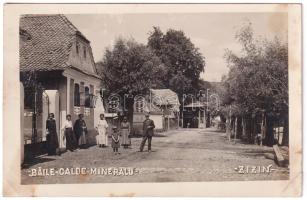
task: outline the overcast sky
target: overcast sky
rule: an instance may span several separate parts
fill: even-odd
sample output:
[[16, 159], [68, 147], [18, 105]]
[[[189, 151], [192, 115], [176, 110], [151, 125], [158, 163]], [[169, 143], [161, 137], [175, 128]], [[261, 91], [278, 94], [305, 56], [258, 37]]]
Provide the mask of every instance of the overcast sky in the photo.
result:
[[240, 47], [234, 37], [237, 30], [244, 24], [251, 21], [256, 36], [271, 39], [275, 36], [280, 37], [284, 42], [287, 38], [287, 14], [279, 13], [204, 13], [182, 14], [162, 14], [122, 14], [66, 15], [71, 22], [90, 40], [94, 56], [96, 62], [101, 60], [103, 56], [106, 47], [112, 47], [116, 38], [120, 36], [126, 38], [132, 37], [137, 41], [146, 44], [149, 32], [152, 31], [152, 26], [159, 26], [164, 33], [170, 28], [183, 31], [200, 50], [206, 60], [205, 72], [201, 76], [204, 80], [211, 81], [220, 81], [222, 75], [227, 74], [228, 70], [223, 56], [226, 48], [239, 52]]

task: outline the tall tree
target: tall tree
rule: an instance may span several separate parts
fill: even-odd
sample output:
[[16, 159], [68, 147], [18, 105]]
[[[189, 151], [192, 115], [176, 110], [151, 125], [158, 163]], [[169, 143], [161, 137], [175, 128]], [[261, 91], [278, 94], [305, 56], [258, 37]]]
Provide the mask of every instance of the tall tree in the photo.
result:
[[[237, 105], [239, 114], [241, 116], [246, 114], [257, 113], [257, 111], [265, 112], [268, 120], [266, 124], [271, 126], [272, 124], [272, 120], [278, 118], [286, 119], [288, 115], [288, 55], [287, 44], [284, 44], [277, 38], [271, 41], [265, 40], [255, 40], [252, 25], [249, 24], [242, 27], [237, 33], [236, 38], [242, 45], [242, 49], [240, 54], [236, 54], [231, 51], [227, 50], [225, 55], [229, 68], [229, 72], [223, 83], [226, 88], [228, 97], [226, 104], [230, 105], [232, 104]], [[273, 132], [271, 127], [267, 128], [266, 138], [267, 142], [271, 145], [273, 141], [271, 141]], [[288, 133], [285, 133], [284, 139], [287, 141]], [[287, 127], [288, 120], [285, 120], [285, 127]]]
[[164, 34], [159, 27], [154, 27], [152, 32], [150, 32], [147, 45], [159, 57], [166, 68], [166, 76], [163, 77], [163, 82], [166, 87], [171, 89], [181, 95], [185, 92], [193, 92], [198, 90], [199, 88], [200, 73], [204, 71], [205, 63], [205, 59], [189, 38], [185, 35], [183, 31], [179, 31], [170, 29]]
[[132, 120], [133, 112], [134, 96], [146, 94], [150, 88], [163, 87], [163, 83], [160, 81], [160, 77], [163, 77], [165, 73], [164, 67], [160, 60], [149, 48], [142, 44], [138, 43], [133, 39], [126, 40], [121, 38], [117, 39], [113, 48], [111, 49], [106, 49], [103, 60], [96, 64], [103, 78], [106, 89], [108, 94], [116, 94], [120, 96], [122, 100], [121, 102], [123, 107], [127, 113], [131, 122]]

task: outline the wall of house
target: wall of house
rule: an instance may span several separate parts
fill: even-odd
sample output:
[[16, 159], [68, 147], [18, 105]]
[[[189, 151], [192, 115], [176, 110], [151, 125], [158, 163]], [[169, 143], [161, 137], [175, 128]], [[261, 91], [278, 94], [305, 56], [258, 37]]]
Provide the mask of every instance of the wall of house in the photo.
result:
[[[76, 36], [76, 40], [72, 45], [68, 61], [69, 64], [77, 68], [85, 70], [92, 73], [95, 73], [95, 66], [92, 54], [90, 43], [86, 42], [85, 40], [78, 36]], [[78, 47], [78, 52], [77, 50]], [[85, 51], [85, 56], [84, 54]]]
[[[88, 131], [87, 139], [88, 139], [89, 144], [96, 144], [96, 140], [97, 132], [94, 126], [94, 120], [95, 122], [94, 115], [94, 108], [85, 108], [84, 104], [85, 98], [83, 98], [85, 90], [85, 87], [88, 87], [90, 91], [90, 94], [94, 94], [94, 92], [95, 86], [87, 81], [86, 80], [87, 75], [83, 74], [74, 74], [73, 77], [69, 77], [70, 81], [69, 95], [69, 99], [70, 115], [71, 113], [73, 124], [78, 118], [79, 113], [84, 115], [84, 119], [87, 125]], [[79, 84], [80, 98], [80, 106], [75, 106], [74, 103], [75, 88], [75, 84]], [[89, 111], [89, 115], [86, 114], [85, 110]], [[98, 87], [96, 84], [96, 88]]]
[[[143, 123], [145, 119], [145, 117], [144, 113], [134, 113], [133, 116], [133, 128], [132, 130], [133, 134], [138, 135], [142, 135], [143, 133]], [[163, 125], [163, 118], [162, 114], [151, 114], [150, 117], [154, 122], [155, 124], [155, 131], [160, 132], [164, 130]]]

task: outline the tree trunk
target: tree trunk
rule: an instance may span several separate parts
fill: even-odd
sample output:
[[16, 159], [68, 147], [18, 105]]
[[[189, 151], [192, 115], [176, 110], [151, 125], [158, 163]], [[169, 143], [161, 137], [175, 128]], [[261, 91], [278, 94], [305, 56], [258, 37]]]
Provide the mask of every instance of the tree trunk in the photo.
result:
[[255, 137], [257, 131], [256, 130], [256, 121], [255, 117], [252, 117], [252, 123], [251, 127], [252, 125], [251, 139], [251, 143], [254, 143], [255, 145], [255, 140], [256, 142]]
[[133, 121], [134, 105], [134, 99], [132, 98], [127, 98], [126, 101], [127, 105], [126, 103], [127, 107], [127, 113], [126, 113], [129, 123], [130, 121], [131, 126], [133, 126]]
[[273, 146], [275, 142], [274, 141], [274, 136], [273, 127], [274, 123], [273, 119], [273, 115], [272, 113], [268, 113], [266, 119], [266, 132], [265, 137], [264, 144], [268, 146]]
[[227, 117], [226, 122], [226, 134], [228, 137], [228, 138], [230, 142], [231, 132], [231, 118], [229, 117]]
[[246, 120], [247, 122], [246, 117], [242, 117], [242, 138], [245, 139], [246, 139], [247, 136], [246, 133], [247, 130], [245, 129], [247, 128], [246, 125]]
[[284, 146], [289, 146], [289, 121], [288, 116], [287, 116], [284, 121], [283, 133], [282, 144]]
[[237, 131], [237, 138], [242, 139], [242, 129], [243, 131], [242, 124], [242, 117], [240, 116], [241, 117], [237, 117], [237, 123], [236, 127]]

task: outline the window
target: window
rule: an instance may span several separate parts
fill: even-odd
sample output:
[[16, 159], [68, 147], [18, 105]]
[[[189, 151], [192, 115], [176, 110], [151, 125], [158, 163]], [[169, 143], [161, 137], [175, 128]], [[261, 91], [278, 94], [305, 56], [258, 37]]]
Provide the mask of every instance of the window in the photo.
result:
[[75, 106], [79, 107], [80, 105], [80, 89], [79, 84], [75, 84], [74, 89], [74, 106]]
[[91, 107], [91, 105], [90, 92], [89, 87], [85, 87], [85, 107], [89, 107], [87, 108]]
[[76, 42], [76, 53], [79, 54], [79, 44], [80, 43]]
[[84, 58], [86, 58], [86, 48], [85, 47], [83, 48]]

